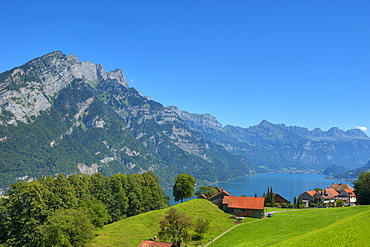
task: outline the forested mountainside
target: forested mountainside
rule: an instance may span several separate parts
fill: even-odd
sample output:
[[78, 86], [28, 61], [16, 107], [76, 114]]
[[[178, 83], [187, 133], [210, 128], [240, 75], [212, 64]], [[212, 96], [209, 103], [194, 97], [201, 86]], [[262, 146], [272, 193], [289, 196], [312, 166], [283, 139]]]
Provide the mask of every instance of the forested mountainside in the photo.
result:
[[370, 159], [369, 162], [365, 163], [367, 164], [358, 168], [345, 171], [341, 170], [339, 170], [330, 174], [332, 178], [343, 180], [357, 180], [360, 173], [363, 172], [370, 172]]
[[190, 129], [175, 112], [159, 103], [142, 96], [127, 84], [122, 71], [118, 69], [107, 73], [101, 65], [88, 62], [81, 62], [73, 55], [67, 56], [61, 52], [54, 52], [33, 60], [23, 65], [0, 74], [0, 188], [4, 188], [14, 181], [37, 178], [41, 175], [70, 174], [81, 172], [91, 174], [99, 171], [108, 176], [117, 173], [141, 173], [145, 171], [153, 171], [160, 179], [162, 185], [172, 185], [176, 174], [187, 173], [197, 178], [199, 183], [228, 179], [253, 173], [252, 165], [244, 156], [232, 154], [219, 145], [207, 140], [200, 134]]
[[310, 131], [306, 128], [300, 127], [290, 127], [283, 124], [273, 124], [263, 120], [260, 124], [248, 128], [244, 128], [227, 125], [223, 126], [218, 122], [216, 118], [208, 114], [195, 114], [179, 110], [177, 107], [173, 106], [169, 108], [174, 110], [188, 125], [191, 129], [200, 133], [207, 139], [217, 144], [221, 145], [227, 150], [236, 154], [243, 155], [255, 165], [270, 171], [277, 172], [320, 172], [333, 165], [344, 167], [346, 169], [353, 169], [362, 166], [370, 160], [370, 138], [361, 130], [355, 129], [344, 131], [334, 127], [325, 132], [318, 128]]

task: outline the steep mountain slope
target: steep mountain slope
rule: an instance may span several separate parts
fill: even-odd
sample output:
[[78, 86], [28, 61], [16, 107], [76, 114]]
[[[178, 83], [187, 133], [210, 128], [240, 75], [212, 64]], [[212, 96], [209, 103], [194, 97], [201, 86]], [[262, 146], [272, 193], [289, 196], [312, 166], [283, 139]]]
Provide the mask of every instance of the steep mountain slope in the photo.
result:
[[88, 62], [81, 62], [73, 55], [67, 56], [60, 52], [54, 52], [28, 62], [22, 66], [0, 74], [0, 187], [4, 187], [18, 179], [29, 179], [44, 175], [51, 175], [59, 173], [69, 174], [78, 172], [93, 173], [99, 171], [108, 176], [118, 172], [127, 173], [136, 173], [150, 170], [156, 173], [164, 185], [172, 185], [174, 177], [180, 173], [189, 173], [201, 182], [222, 180], [248, 174], [251, 170], [251, 165], [245, 157], [231, 154], [222, 147], [205, 139], [198, 133], [191, 130], [176, 113], [156, 102], [141, 96], [135, 89], [128, 86], [121, 70], [105, 72], [101, 65]]
[[318, 129], [310, 130], [300, 127], [289, 127], [282, 124], [274, 124], [270, 123], [265, 120], [258, 125], [247, 128], [236, 127], [228, 125], [224, 127], [212, 116], [208, 114], [194, 114], [182, 111], [177, 108], [178, 107], [169, 107], [178, 114], [193, 130], [197, 131], [209, 140], [225, 147], [225, 149], [236, 154], [243, 155], [253, 163], [261, 168], [272, 171], [297, 172], [319, 172], [332, 165], [342, 166], [348, 169], [356, 168], [367, 162], [370, 158], [370, 139], [363, 131], [355, 129], [346, 131], [335, 128], [325, 131]]

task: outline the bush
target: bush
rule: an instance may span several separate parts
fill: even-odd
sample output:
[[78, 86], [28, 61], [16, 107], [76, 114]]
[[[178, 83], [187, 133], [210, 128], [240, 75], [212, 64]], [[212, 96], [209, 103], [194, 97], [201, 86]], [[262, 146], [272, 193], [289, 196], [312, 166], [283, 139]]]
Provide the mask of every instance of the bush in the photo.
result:
[[282, 208], [288, 208], [288, 205], [286, 203], [282, 203]]
[[274, 203], [274, 207], [280, 207], [280, 204], [278, 203]]

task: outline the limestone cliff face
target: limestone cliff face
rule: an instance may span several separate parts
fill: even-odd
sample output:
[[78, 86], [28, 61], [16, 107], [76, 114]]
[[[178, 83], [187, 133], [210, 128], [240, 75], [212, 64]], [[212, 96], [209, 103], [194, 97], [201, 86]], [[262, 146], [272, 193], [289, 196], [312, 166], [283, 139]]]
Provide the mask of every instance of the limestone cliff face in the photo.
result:
[[52, 98], [61, 90], [71, 84], [72, 81], [80, 79], [85, 81], [93, 85], [98, 83], [101, 80], [113, 80], [122, 85], [128, 87], [127, 83], [121, 70], [117, 70], [106, 73], [100, 64], [94, 64], [90, 62], [79, 62], [77, 58], [73, 55], [66, 56], [60, 52], [53, 52], [42, 57], [34, 59], [23, 66], [11, 70], [6, 72], [7, 78], [0, 82], [0, 102], [1, 112], [6, 111], [10, 115], [6, 121], [0, 119], [0, 125], [15, 124], [19, 121], [26, 123], [34, 121], [30, 118], [39, 116], [41, 111], [48, 109], [52, 106]]

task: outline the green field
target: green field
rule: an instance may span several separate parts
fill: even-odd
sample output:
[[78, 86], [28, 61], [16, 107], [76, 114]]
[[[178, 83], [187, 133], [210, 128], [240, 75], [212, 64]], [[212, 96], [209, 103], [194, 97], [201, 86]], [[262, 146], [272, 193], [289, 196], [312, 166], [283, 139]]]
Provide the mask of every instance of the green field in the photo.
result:
[[220, 246], [224, 247], [231, 246], [235, 247], [246, 246], [328, 246], [370, 246], [370, 206], [357, 206], [349, 208], [332, 208], [312, 209], [275, 213], [274, 217], [251, 224], [244, 224], [232, 230], [208, 246], [215, 247]]
[[[153, 238], [159, 232], [159, 221], [161, 217], [163, 217], [168, 209], [163, 209], [161, 210], [157, 210], [135, 216], [107, 225], [101, 230], [97, 232], [98, 236], [92, 241], [92, 246], [120, 246], [135, 247], [139, 245], [142, 240]], [[179, 211], [191, 216], [194, 222], [199, 217], [205, 218], [211, 221], [210, 226], [210, 230], [204, 235], [204, 239], [199, 242], [199, 244], [208, 242], [235, 225], [234, 220], [229, 218], [231, 216], [218, 209], [218, 207], [210, 202], [205, 200], [195, 199], [173, 206]], [[246, 219], [245, 222], [251, 221], [255, 221], [255, 219]], [[198, 242], [189, 242], [194, 245]]]
[[[203, 200], [195, 199], [173, 206], [179, 211], [188, 214], [194, 221], [199, 217], [204, 217], [211, 221], [209, 232], [204, 235], [204, 239], [199, 242], [190, 242], [185, 246], [195, 246], [198, 244], [202, 246], [210, 242], [222, 233], [236, 225], [238, 226], [210, 244], [209, 247], [246, 246], [356, 246], [370, 246], [370, 206], [361, 206], [340, 208], [305, 209], [296, 211], [290, 210], [277, 213], [271, 218], [260, 220], [247, 218], [240, 224], [235, 224], [234, 220], [229, 218], [230, 215], [223, 212], [210, 202]], [[164, 215], [168, 209], [162, 209], [131, 217], [106, 226], [101, 230], [97, 232], [97, 236], [93, 241], [91, 246], [129, 246], [137, 247], [142, 240], [153, 238], [159, 231], [159, 221]], [[275, 211], [279, 211], [273, 208], [268, 208], [268, 212]]]

